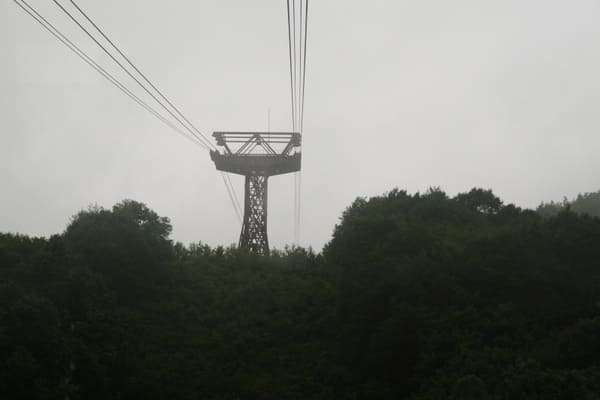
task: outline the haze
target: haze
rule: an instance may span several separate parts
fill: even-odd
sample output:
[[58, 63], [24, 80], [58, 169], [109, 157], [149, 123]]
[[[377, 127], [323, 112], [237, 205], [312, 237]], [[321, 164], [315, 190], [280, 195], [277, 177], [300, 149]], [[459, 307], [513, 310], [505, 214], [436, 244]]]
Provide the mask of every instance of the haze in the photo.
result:
[[[311, 1], [303, 158], [302, 245], [319, 249], [327, 242], [340, 215], [356, 196], [376, 195], [396, 187], [415, 192], [439, 185], [451, 195], [477, 186], [491, 189], [501, 198], [524, 207], [535, 207], [542, 201], [599, 189], [600, 153], [600, 77], [600, 3], [596, 1], [356, 1]], [[137, 199], [173, 221], [175, 241], [228, 245], [237, 242], [240, 228], [220, 177], [206, 152], [171, 131], [122, 94], [54, 39], [11, 1], [0, 2], [0, 103], [3, 117], [0, 121], [0, 231], [41, 235], [62, 232], [69, 217], [91, 203], [108, 207], [125, 198]], [[156, 1], [80, 0], [79, 4], [207, 136], [218, 130], [267, 130], [269, 108], [272, 130], [291, 130], [285, 1], [252, 0]], [[270, 180], [269, 215], [270, 242], [277, 248], [293, 241], [293, 177], [287, 176]], [[102, 64], [109, 67], [108, 61], [50, 1], [30, 0], [32, 4]], [[242, 178], [234, 178], [238, 197], [242, 192]]]

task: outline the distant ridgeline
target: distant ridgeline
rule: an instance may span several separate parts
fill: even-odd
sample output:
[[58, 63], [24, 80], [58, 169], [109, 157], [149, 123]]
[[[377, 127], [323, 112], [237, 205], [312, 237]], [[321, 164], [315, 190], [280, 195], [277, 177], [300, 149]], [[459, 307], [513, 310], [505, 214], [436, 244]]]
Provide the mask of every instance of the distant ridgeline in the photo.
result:
[[538, 206], [537, 210], [540, 215], [547, 217], [556, 215], [562, 211], [568, 209], [573, 212], [581, 214], [587, 214], [593, 216], [600, 217], [600, 191], [590, 193], [580, 194], [574, 199], [570, 201], [565, 197], [562, 202], [555, 202], [551, 201], [548, 203], [543, 203]]
[[77, 213], [63, 234], [41, 239], [0, 233], [0, 399], [254, 399], [597, 399], [600, 392], [600, 219], [572, 212], [585, 201], [597, 204], [598, 194], [583, 195], [551, 216], [505, 204], [489, 190], [476, 189], [451, 198], [437, 188], [420, 195], [395, 190], [378, 197], [357, 199], [346, 210], [321, 254], [300, 248], [288, 248], [265, 257], [229, 248], [172, 243], [170, 222], [140, 203], [126, 200], [110, 209], [93, 208]]

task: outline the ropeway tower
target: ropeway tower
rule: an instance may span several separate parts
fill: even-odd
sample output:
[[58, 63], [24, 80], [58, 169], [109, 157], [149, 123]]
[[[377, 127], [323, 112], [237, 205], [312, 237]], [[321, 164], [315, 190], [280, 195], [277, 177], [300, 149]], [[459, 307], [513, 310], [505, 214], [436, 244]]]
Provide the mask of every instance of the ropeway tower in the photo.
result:
[[304, 98], [306, 82], [306, 62], [309, 0], [287, 0], [287, 16], [292, 128], [290, 132], [215, 132], [216, 146], [162, 93], [74, 0], [69, 1], [75, 9], [67, 7], [55, 0], [55, 4], [67, 16], [124, 72], [147, 94], [140, 98], [129, 87], [80, 48], [25, 0], [15, 0], [16, 5], [31, 17], [53, 36], [115, 87], [171, 129], [204, 149], [209, 150], [217, 169], [223, 172], [223, 179], [236, 212], [239, 217], [239, 205], [226, 172], [245, 175], [245, 194], [243, 224], [238, 246], [260, 254], [269, 254], [269, 245], [267, 231], [268, 178], [275, 175], [295, 173], [294, 194], [294, 243], [299, 243], [300, 232], [301, 188], [301, 140], [304, 124]]
[[[271, 176], [294, 173], [294, 227], [295, 243], [299, 243], [300, 229], [301, 191], [301, 144], [304, 115], [304, 98], [306, 78], [306, 57], [308, 30], [308, 0], [287, 0], [288, 43], [290, 74], [291, 111], [292, 123], [291, 132], [213, 132], [217, 147], [209, 153], [217, 169], [223, 173], [232, 173], [245, 176], [244, 212], [239, 247], [266, 256], [269, 252], [269, 244], [267, 230], [268, 204], [268, 181]], [[231, 202], [236, 203], [235, 195], [230, 191]], [[234, 203], [234, 207], [237, 211], [240, 207]]]
[[245, 176], [244, 214], [242, 228], [239, 241], [239, 247], [260, 254], [266, 255], [270, 252], [267, 232], [268, 200], [268, 179], [272, 176], [296, 172], [301, 170], [301, 134], [296, 132], [287, 133], [283, 132], [214, 132], [213, 135], [222, 151], [214, 150], [210, 152], [211, 157], [215, 164], [217, 170]]

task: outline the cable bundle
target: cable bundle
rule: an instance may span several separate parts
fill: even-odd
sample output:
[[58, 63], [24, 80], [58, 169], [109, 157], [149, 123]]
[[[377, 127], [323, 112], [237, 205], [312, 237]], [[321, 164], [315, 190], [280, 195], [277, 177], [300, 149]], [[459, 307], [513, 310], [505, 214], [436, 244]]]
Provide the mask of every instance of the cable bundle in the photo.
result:
[[[308, 32], [308, 0], [287, 0], [289, 56], [292, 121], [292, 128], [294, 132], [303, 133], [305, 85], [306, 81], [306, 56]], [[302, 198], [301, 194], [302, 180], [301, 172], [296, 172], [294, 179], [294, 241], [297, 245], [300, 241], [301, 203]]]

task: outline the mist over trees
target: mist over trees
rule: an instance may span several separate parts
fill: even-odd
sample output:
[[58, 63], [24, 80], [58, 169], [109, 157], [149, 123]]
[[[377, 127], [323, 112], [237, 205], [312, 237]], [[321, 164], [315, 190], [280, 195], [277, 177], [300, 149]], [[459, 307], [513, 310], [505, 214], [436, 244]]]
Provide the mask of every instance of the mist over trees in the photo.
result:
[[[0, 233], [0, 399], [538, 399], [597, 399], [600, 388], [600, 219], [574, 206], [577, 200], [549, 215], [503, 203], [490, 190], [476, 189], [451, 198], [438, 188], [412, 195], [398, 189], [373, 198], [358, 198], [346, 209], [322, 253], [292, 247], [263, 258], [232, 248], [172, 243], [170, 221], [137, 202], [126, 200], [109, 209], [96, 207], [77, 213], [63, 233], [46, 239]], [[597, 194], [582, 195], [581, 204], [597, 204]]]
[[574, 199], [570, 201], [565, 197], [562, 202], [557, 202], [551, 201], [547, 203], [544, 202], [539, 205], [537, 209], [538, 213], [544, 216], [554, 216], [558, 214], [563, 210], [568, 209], [573, 212], [581, 214], [586, 214], [597, 217], [600, 217], [600, 191], [595, 192], [580, 194]]

